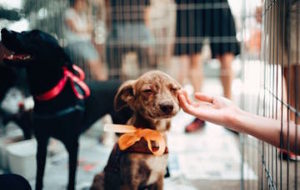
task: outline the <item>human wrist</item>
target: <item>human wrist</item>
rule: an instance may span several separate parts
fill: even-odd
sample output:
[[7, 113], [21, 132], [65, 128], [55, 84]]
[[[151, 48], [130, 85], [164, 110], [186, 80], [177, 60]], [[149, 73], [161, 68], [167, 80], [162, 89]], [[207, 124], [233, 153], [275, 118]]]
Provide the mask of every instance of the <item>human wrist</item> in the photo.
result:
[[234, 106], [233, 111], [229, 112], [227, 112], [226, 126], [229, 128], [238, 132], [242, 132], [243, 130], [243, 125], [242, 123], [244, 119], [243, 119], [247, 113], [239, 108]]

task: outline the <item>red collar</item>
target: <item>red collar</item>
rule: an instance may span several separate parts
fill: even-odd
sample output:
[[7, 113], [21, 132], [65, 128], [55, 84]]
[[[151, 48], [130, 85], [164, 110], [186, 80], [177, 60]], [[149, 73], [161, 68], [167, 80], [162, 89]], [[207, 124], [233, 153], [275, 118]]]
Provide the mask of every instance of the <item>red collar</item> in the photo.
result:
[[[84, 80], [85, 76], [83, 71], [82, 70], [82, 69], [75, 65], [73, 65], [73, 69], [77, 72], [78, 72], [79, 76], [74, 75], [74, 74], [65, 67], [63, 67], [63, 76], [61, 80], [57, 83], [58, 84], [48, 91], [42, 94], [35, 96], [36, 99], [40, 101], [45, 101], [50, 100], [54, 98], [59, 95], [65, 86], [69, 78], [70, 80], [72, 89], [74, 93], [78, 99], [82, 99], [87, 98], [90, 94], [90, 90], [83, 80]], [[80, 88], [84, 91], [84, 95], [80, 94], [76, 89], [75, 87], [75, 83], [79, 85]]]

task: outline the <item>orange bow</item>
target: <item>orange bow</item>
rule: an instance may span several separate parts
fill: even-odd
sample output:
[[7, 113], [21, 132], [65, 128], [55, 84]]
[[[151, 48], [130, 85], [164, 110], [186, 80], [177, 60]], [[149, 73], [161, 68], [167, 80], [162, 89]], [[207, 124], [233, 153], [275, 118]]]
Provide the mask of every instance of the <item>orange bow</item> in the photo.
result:
[[[119, 146], [121, 150], [125, 150], [139, 141], [143, 138], [147, 141], [148, 148], [155, 156], [160, 156], [164, 154], [166, 147], [166, 143], [161, 133], [155, 130], [147, 129], [140, 129], [135, 127], [131, 125], [121, 125], [111, 124], [107, 124], [103, 127], [105, 131], [111, 131], [119, 133], [125, 133], [119, 138], [118, 143]], [[157, 151], [154, 151], [152, 145], [151, 141], [153, 141], [157, 143], [159, 147]]]

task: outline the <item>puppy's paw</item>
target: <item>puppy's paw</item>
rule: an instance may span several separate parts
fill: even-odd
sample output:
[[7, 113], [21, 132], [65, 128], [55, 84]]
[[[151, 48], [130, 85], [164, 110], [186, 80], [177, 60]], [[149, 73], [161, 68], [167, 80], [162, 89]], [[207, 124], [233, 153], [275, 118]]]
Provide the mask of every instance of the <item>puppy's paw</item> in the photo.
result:
[[94, 177], [92, 185], [90, 189], [91, 190], [104, 190], [104, 179], [105, 175], [104, 172], [98, 174]]

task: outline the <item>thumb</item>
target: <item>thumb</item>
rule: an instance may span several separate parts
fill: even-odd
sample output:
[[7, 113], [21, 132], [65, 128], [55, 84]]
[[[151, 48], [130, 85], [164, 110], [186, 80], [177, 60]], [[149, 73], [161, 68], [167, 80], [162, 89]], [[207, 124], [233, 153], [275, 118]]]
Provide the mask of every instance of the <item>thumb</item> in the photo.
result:
[[214, 99], [213, 97], [205, 94], [204, 93], [196, 92], [195, 94], [195, 98], [198, 100], [210, 103], [213, 103]]

